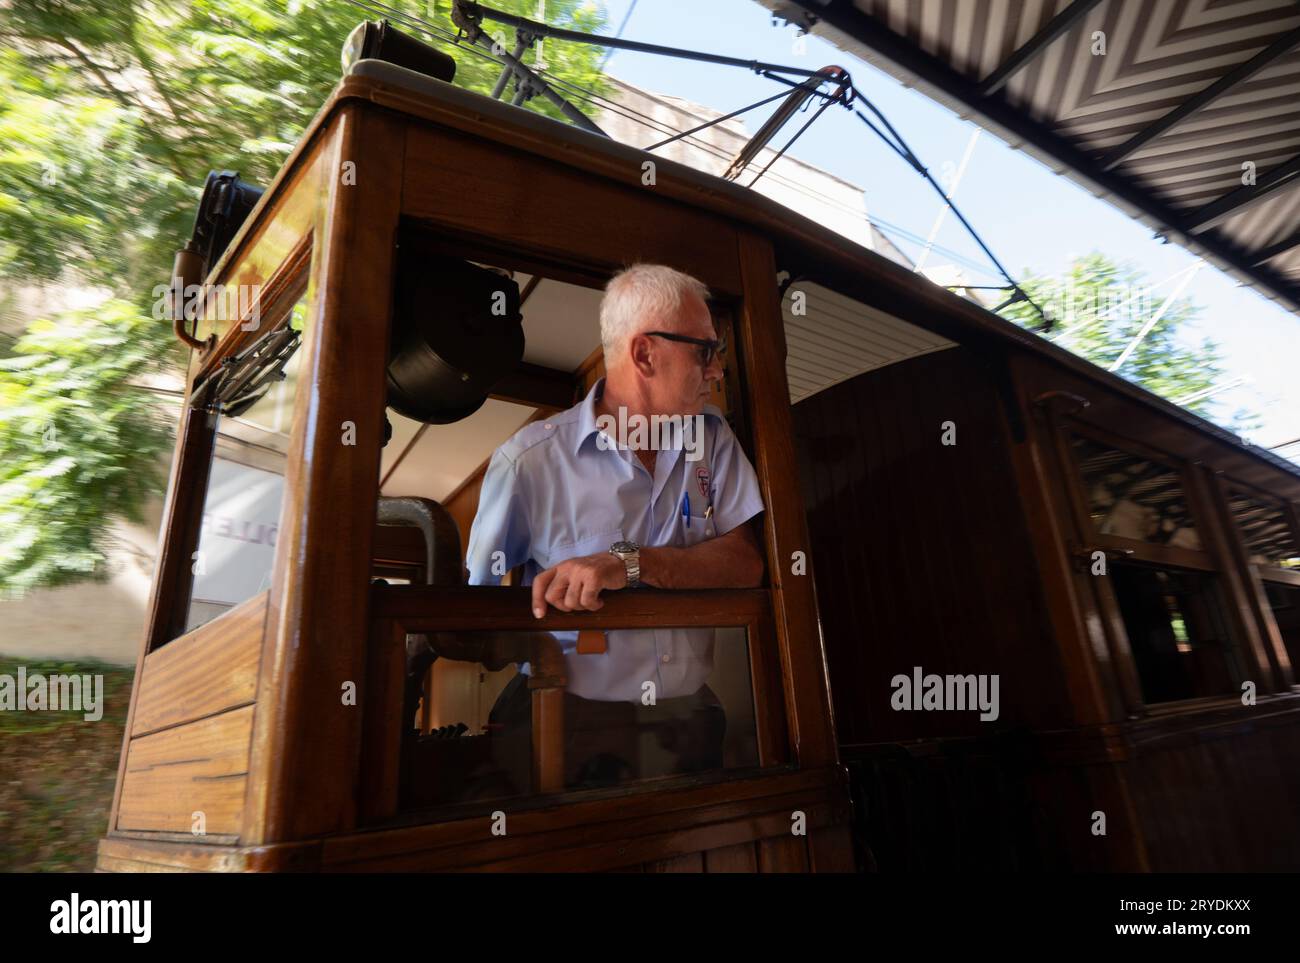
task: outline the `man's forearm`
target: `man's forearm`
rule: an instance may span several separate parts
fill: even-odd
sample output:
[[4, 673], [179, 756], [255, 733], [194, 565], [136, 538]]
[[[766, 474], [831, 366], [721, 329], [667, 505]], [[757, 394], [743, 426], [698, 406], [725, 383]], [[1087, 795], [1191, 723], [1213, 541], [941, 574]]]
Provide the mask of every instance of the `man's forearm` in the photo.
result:
[[764, 570], [763, 558], [751, 533], [745, 525], [726, 536], [710, 539], [688, 548], [641, 547], [641, 581], [654, 587], [668, 589], [747, 588], [761, 584]]

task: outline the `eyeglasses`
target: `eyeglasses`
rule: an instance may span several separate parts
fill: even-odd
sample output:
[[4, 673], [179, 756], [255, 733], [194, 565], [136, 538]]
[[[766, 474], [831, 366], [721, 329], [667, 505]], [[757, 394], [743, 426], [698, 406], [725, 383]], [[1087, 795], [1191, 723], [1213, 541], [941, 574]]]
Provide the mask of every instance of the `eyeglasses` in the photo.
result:
[[702, 366], [706, 367], [711, 363], [715, 356], [720, 356], [726, 352], [726, 344], [725, 339], [712, 340], [696, 338], [673, 333], [657, 331], [645, 331], [644, 334], [678, 342], [691, 344], [697, 346], [697, 355]]

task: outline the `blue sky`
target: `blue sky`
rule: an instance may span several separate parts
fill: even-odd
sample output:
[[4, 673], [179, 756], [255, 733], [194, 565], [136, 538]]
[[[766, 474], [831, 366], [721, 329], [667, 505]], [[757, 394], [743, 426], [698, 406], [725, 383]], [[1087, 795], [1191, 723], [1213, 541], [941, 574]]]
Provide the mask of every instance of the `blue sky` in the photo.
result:
[[[1132, 265], [1155, 284], [1191, 266], [1196, 258], [1179, 246], [1156, 241], [1150, 230], [987, 132], [980, 135], [954, 200], [1011, 274], [1061, 275], [1073, 257], [1096, 249]], [[794, 27], [773, 25], [768, 11], [753, 0], [637, 0], [623, 37], [815, 69], [836, 63], [851, 71], [857, 86], [881, 109], [935, 177], [958, 166], [975, 125], [817, 37], [805, 37], [805, 53], [796, 52]], [[1203, 309], [1191, 338], [1211, 337], [1220, 343], [1229, 380], [1244, 378], [1248, 383], [1215, 396], [1218, 419], [1226, 424], [1233, 409], [1256, 412], [1264, 426], [1249, 439], [1267, 447], [1300, 437], [1300, 379], [1294, 375], [1300, 351], [1300, 319], [1207, 264], [1183, 292]], [[792, 154], [863, 187], [869, 215], [925, 238], [942, 204], [933, 190], [854, 116], [832, 107], [797, 141]], [[650, 90], [683, 97], [727, 112], [777, 92], [777, 84], [742, 69], [615, 51], [605, 67], [609, 74]], [[951, 216], [936, 242], [968, 259], [993, 267]], [[605, 0], [609, 33], [617, 29], [633, 0]], [[752, 131], [762, 124], [770, 105], [744, 117]], [[1157, 289], [1155, 303], [1181, 280], [1177, 278]], [[1300, 458], [1300, 444], [1280, 453]], [[778, 145], [798, 127], [791, 124], [777, 141]], [[979, 283], [999, 283], [991, 272]], [[903, 250], [914, 257], [917, 248], [903, 244]], [[931, 263], [950, 259], [932, 254]]]

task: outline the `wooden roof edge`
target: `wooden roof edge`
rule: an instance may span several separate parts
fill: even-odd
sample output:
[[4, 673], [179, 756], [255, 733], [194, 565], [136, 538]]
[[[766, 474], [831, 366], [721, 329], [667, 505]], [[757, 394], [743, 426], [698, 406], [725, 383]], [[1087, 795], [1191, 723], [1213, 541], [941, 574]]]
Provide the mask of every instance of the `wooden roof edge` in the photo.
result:
[[[1103, 386], [1120, 392], [1257, 459], [1269, 467], [1300, 480], [1300, 467], [1272, 452], [1249, 444], [1228, 430], [1070, 352], [968, 300], [932, 283], [917, 284], [917, 274], [759, 193], [677, 162], [383, 61], [361, 60], [354, 64], [324, 102], [285, 163], [211, 274], [214, 278], [240, 246], [249, 229], [339, 107], [350, 101], [362, 101], [538, 154], [587, 172], [639, 186], [644, 161], [651, 160], [656, 164], [656, 185], [666, 196], [718, 214], [803, 247], [850, 270], [871, 275], [863, 281], [886, 285], [902, 297], [917, 298], [973, 334], [1046, 358]], [[904, 321], [934, 331], [920, 311]]]

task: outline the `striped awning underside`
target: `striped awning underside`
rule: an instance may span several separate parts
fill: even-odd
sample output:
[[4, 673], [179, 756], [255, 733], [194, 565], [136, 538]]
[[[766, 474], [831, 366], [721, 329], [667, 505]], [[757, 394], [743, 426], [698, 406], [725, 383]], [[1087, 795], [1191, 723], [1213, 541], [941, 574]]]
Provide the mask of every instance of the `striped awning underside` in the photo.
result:
[[792, 404], [860, 374], [910, 358], [956, 346], [953, 342], [813, 283], [799, 281], [786, 292], [782, 305], [787, 345], [787, 376]]
[[1300, 2], [1287, 0], [761, 0], [789, 18], [815, 16], [814, 32], [910, 83], [1036, 157], [1290, 309], [1300, 313]]

